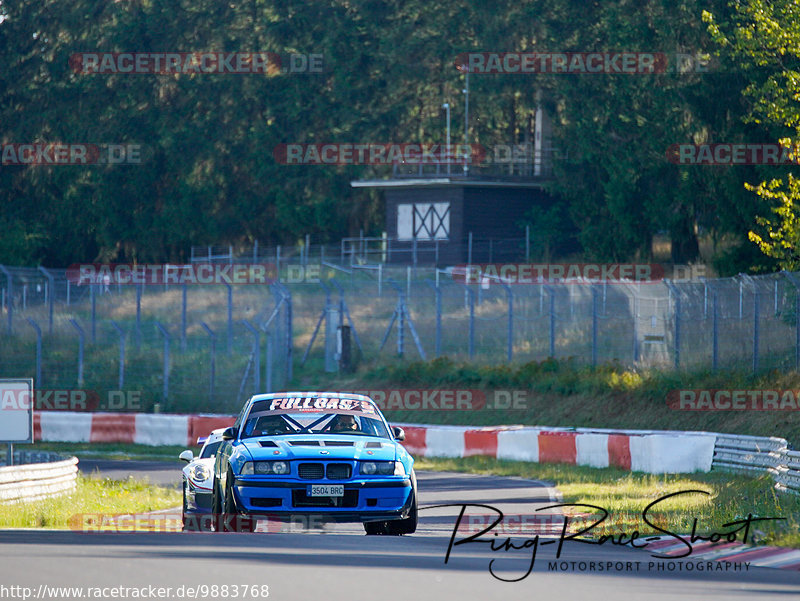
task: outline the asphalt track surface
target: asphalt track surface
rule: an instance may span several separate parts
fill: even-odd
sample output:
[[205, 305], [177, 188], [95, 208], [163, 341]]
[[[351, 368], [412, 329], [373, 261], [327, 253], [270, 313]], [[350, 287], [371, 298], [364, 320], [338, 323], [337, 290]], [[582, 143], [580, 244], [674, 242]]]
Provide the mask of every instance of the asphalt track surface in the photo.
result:
[[[510, 580], [524, 576], [531, 562], [531, 548], [492, 552], [487, 544], [472, 543], [454, 547], [447, 565], [444, 560], [462, 503], [487, 503], [508, 514], [530, 514], [537, 508], [558, 502], [558, 492], [545, 483], [520, 479], [441, 473], [419, 473], [420, 506], [455, 504], [451, 507], [420, 510], [420, 527], [414, 535], [399, 537], [365, 536], [361, 526], [345, 524], [307, 529], [290, 523], [280, 532], [267, 534], [165, 533], [90, 533], [63, 531], [0, 531], [0, 598], [21, 598], [24, 586], [33, 599], [77, 599], [79, 592], [51, 591], [44, 587], [79, 587], [85, 598], [94, 591], [87, 587], [125, 587], [129, 590], [105, 591], [104, 599], [134, 598], [134, 588], [150, 599], [163, 586], [166, 599], [188, 598], [189, 587], [195, 587], [195, 598], [264, 599], [265, 588], [243, 597], [243, 589], [213, 592], [212, 585], [268, 585], [269, 600], [328, 600], [333, 601], [519, 599], [785, 599], [800, 598], [800, 573], [764, 568], [725, 572], [685, 571], [689, 561], [654, 560], [648, 550], [566, 543], [556, 570], [551, 569], [557, 545], [540, 546], [532, 572], [519, 582], [503, 582], [490, 574], [490, 561], [497, 576]], [[180, 485], [180, 464], [140, 462], [84, 461], [81, 469], [115, 478], [135, 476], [163, 484]], [[589, 571], [590, 562], [616, 565], [609, 571]], [[521, 546], [530, 536], [512, 533], [512, 542]], [[496, 539], [501, 543], [509, 533], [503, 533]], [[468, 512], [489, 513], [472, 507]], [[467, 535], [459, 532], [455, 541]]]

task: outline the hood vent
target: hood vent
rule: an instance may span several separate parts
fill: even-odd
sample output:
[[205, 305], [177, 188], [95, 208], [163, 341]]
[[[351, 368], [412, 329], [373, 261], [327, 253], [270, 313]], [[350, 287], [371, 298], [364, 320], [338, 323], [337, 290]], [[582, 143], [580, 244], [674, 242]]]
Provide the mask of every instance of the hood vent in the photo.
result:
[[271, 441], [267, 441], [261, 440], [263, 441], [259, 441], [259, 443], [261, 447], [274, 448], [278, 448], [278, 446], [275, 442]]
[[320, 446], [320, 442], [315, 440], [298, 440], [296, 441], [288, 441], [290, 445], [295, 446]]
[[376, 448], [382, 448], [383, 444], [379, 442], [368, 442], [365, 444], [365, 448], [371, 448], [369, 449]]
[[323, 446], [330, 447], [351, 447], [355, 444], [353, 442], [345, 441], [337, 441], [339, 440], [334, 441], [325, 441]]

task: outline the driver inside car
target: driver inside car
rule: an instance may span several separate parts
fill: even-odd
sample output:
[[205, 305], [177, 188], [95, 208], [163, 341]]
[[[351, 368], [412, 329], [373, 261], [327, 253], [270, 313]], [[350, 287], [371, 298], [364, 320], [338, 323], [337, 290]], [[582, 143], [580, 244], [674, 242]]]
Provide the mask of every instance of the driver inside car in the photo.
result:
[[260, 435], [279, 435], [292, 433], [294, 431], [285, 420], [279, 416], [263, 416], [257, 420], [255, 431], [256, 434], [260, 432]]
[[330, 431], [333, 433], [347, 433], [360, 431], [357, 423], [355, 419], [352, 415], [339, 415], [331, 422]]

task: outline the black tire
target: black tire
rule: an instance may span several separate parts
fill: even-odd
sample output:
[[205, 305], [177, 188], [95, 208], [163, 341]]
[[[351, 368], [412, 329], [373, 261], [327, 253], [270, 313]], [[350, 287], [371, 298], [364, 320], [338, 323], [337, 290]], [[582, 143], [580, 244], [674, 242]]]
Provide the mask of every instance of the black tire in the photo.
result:
[[223, 531], [234, 532], [252, 532], [255, 524], [247, 520], [239, 519], [246, 516], [238, 507], [233, 489], [233, 482], [235, 478], [233, 472], [229, 470], [226, 479], [226, 489], [223, 506], [225, 517], [223, 525]]
[[412, 487], [412, 500], [408, 515], [405, 519], [375, 522], [367, 522], [363, 524], [367, 535], [387, 535], [396, 536], [406, 534], [411, 534], [415, 532], [418, 524], [417, 489], [415, 473], [412, 471], [411, 477]]
[[375, 522], [366, 522], [363, 524], [367, 535], [383, 535], [387, 533], [386, 528], [387, 522], [383, 521], [377, 521]]
[[186, 487], [186, 482], [184, 479], [183, 484], [183, 493], [182, 516], [182, 529], [185, 531], [189, 531], [193, 529], [190, 524], [188, 524], [187, 516], [187, 512]]
[[412, 494], [413, 496], [411, 506], [407, 517], [400, 520], [395, 520], [387, 522], [387, 534], [392, 535], [396, 535], [411, 534], [415, 532], [418, 524], [417, 489], [415, 473], [412, 471], [411, 477], [412, 485]]
[[213, 530], [217, 532], [222, 531], [220, 527], [222, 519], [221, 502], [219, 494], [219, 485], [215, 477], [212, 482], [212, 499], [211, 503], [212, 525]]

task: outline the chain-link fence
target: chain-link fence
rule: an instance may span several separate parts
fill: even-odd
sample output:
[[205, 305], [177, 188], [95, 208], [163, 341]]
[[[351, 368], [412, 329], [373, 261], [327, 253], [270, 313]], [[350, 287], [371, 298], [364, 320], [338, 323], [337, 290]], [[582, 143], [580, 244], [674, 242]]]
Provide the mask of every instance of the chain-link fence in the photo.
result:
[[34, 377], [38, 389], [100, 391], [138, 391], [143, 410], [182, 411], [234, 411], [251, 392], [284, 389], [295, 376], [311, 382], [324, 371], [337, 371], [348, 338], [352, 346], [352, 362], [397, 358], [426, 359], [443, 356], [482, 363], [524, 362], [555, 357], [592, 365], [613, 361], [630, 366], [796, 369], [800, 361], [800, 277], [791, 273], [709, 280], [637, 282], [607, 282], [572, 281], [514, 285], [483, 278], [480, 283], [466, 284], [449, 270], [374, 265], [348, 266], [321, 263], [312, 270], [314, 277], [292, 278], [287, 266], [278, 271], [279, 281], [264, 284], [176, 285], [124, 285], [113, 281], [79, 286], [62, 270], [0, 267], [0, 377]]

